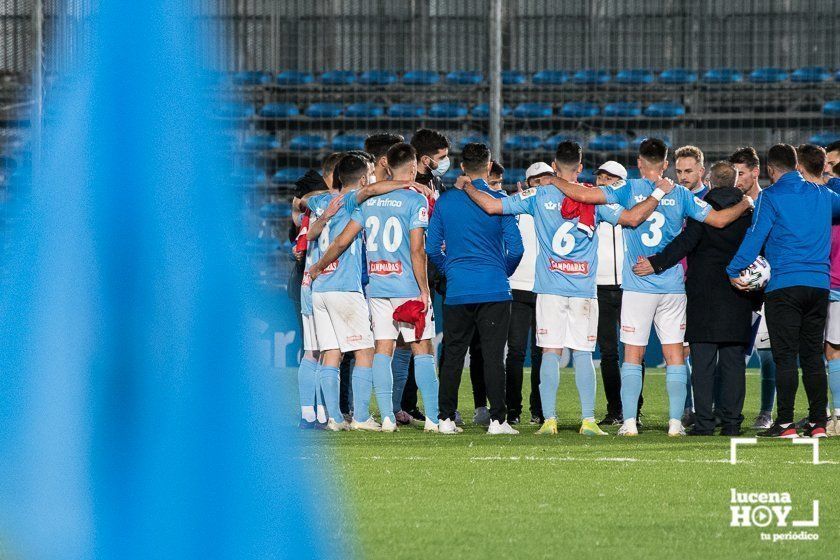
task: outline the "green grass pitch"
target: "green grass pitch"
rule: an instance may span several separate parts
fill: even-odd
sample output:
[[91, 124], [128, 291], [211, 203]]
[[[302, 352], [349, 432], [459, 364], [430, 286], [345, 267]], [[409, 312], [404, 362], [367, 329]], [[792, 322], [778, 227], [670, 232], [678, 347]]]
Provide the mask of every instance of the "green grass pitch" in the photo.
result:
[[[467, 424], [462, 435], [442, 436], [403, 426], [396, 434], [303, 432], [303, 456], [327, 464], [342, 497], [344, 517], [340, 527], [349, 548], [362, 558], [614, 558], [625, 560], [663, 558], [832, 558], [840, 548], [840, 437], [820, 441], [820, 466], [811, 464], [812, 448], [780, 440], [759, 440], [759, 445], [741, 448], [738, 465], [729, 465], [729, 437], [668, 438], [664, 431], [667, 420], [667, 400], [662, 370], [651, 370], [645, 382], [644, 430], [638, 438], [617, 438], [617, 428], [609, 428], [610, 437], [591, 438], [577, 435], [579, 408], [573, 373], [567, 369], [562, 374], [558, 403], [561, 431], [558, 436], [535, 436], [536, 427], [527, 423], [528, 372], [525, 376], [525, 417], [518, 436], [489, 436], [471, 424], [473, 404], [468, 374], [464, 372], [459, 408]], [[768, 527], [730, 527], [730, 488], [751, 492], [789, 492], [792, 502], [791, 519], [811, 519], [812, 500], [819, 500], [820, 524], [818, 528]], [[745, 427], [751, 425], [759, 403], [759, 379], [756, 371], [748, 372]], [[818, 541], [764, 541], [761, 536], [804, 531], [820, 535]], [[797, 418], [805, 414], [806, 400], [802, 388], [797, 398]], [[605, 411], [603, 392], [599, 384], [597, 415]]]

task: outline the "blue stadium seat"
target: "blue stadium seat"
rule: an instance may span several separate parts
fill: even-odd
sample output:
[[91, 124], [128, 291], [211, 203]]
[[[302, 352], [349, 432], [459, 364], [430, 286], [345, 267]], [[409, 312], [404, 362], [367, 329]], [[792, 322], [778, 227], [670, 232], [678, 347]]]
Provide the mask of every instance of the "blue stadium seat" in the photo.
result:
[[501, 75], [502, 83], [505, 85], [515, 85], [524, 84], [526, 81], [526, 77], [522, 72], [514, 70], [504, 70]]
[[278, 170], [272, 177], [272, 183], [277, 184], [283, 184], [287, 185], [292, 184], [307, 173], [308, 169], [305, 167], [286, 167]]
[[477, 85], [483, 83], [483, 73], [476, 71], [452, 71], [447, 74], [445, 78], [446, 83], [453, 85]]
[[561, 133], [553, 135], [546, 139], [543, 143], [543, 149], [548, 150], [554, 153], [559, 143], [565, 141], [572, 141], [577, 143], [583, 145], [583, 143], [580, 138], [566, 134]]
[[354, 71], [340, 70], [332, 70], [322, 74], [320, 78], [321, 83], [328, 85], [350, 85], [356, 82], [356, 75]]
[[376, 118], [384, 115], [384, 107], [375, 103], [356, 103], [347, 107], [344, 112], [344, 116], [350, 118]]
[[268, 203], [261, 206], [259, 210], [259, 214], [262, 219], [275, 220], [279, 220], [291, 217], [292, 211], [291, 205], [288, 203], [279, 202], [277, 203]]
[[433, 118], [462, 118], [467, 116], [468, 110], [466, 106], [458, 103], [434, 103], [429, 110], [428, 115]]
[[341, 105], [333, 103], [314, 103], [307, 107], [304, 112], [307, 117], [316, 118], [335, 118], [341, 115], [343, 111], [343, 107]]
[[341, 135], [338, 135], [333, 138], [331, 145], [332, 150], [342, 152], [354, 150], [363, 150], [366, 137], [362, 135], [345, 134]]
[[[638, 136], [634, 138], [631, 144], [634, 149], [638, 149], [643, 141], [650, 136]], [[656, 135], [655, 137], [659, 138], [665, 143], [667, 147], [671, 147], [671, 142], [670, 137], [662, 135]]]
[[231, 82], [235, 85], [247, 86], [254, 85], [262, 85], [270, 83], [271, 79], [271, 75], [269, 73], [261, 71], [242, 71], [234, 73], [231, 77]]
[[778, 83], [786, 81], [790, 75], [784, 70], [779, 68], [767, 67], [765, 68], [759, 68], [750, 73], [749, 78], [750, 82], [755, 83]]
[[604, 134], [595, 137], [589, 142], [588, 149], [595, 151], [621, 151], [626, 149], [629, 144], [627, 137], [621, 134]]
[[595, 184], [596, 177], [595, 170], [586, 168], [584, 168], [577, 178], [578, 182], [583, 183]]
[[534, 150], [540, 149], [542, 145], [542, 140], [539, 136], [524, 134], [520, 134], [507, 137], [504, 143], [504, 149], [507, 150], [517, 151]]
[[515, 186], [517, 182], [523, 183], [523, 188], [525, 188], [526, 174], [526, 169], [522, 168], [510, 168], [505, 171], [503, 179], [503, 183], [507, 185], [513, 185]]
[[259, 134], [255, 135], [251, 135], [245, 138], [243, 144], [243, 150], [263, 151], [277, 149], [280, 147], [280, 143], [274, 135], [270, 134]]
[[538, 85], [561, 85], [565, 83], [569, 80], [569, 73], [562, 70], [544, 70], [536, 73], [532, 78], [532, 83]]
[[296, 105], [288, 103], [271, 103], [262, 107], [259, 111], [259, 116], [267, 118], [289, 118], [299, 115], [299, 111]]
[[394, 72], [381, 70], [370, 70], [362, 73], [359, 77], [358, 82], [365, 85], [389, 85], [397, 82], [397, 76]]
[[669, 84], [688, 84], [696, 82], [697, 78], [697, 73], [693, 71], [681, 68], [671, 68], [663, 71], [659, 76], [659, 82]]
[[552, 116], [553, 110], [552, 105], [545, 103], [521, 103], [514, 108], [513, 112], [513, 116], [518, 119], [530, 119], [547, 118]]
[[728, 84], [740, 82], [743, 80], [741, 73], [734, 69], [728, 68], [717, 68], [708, 70], [703, 76], [702, 80], [704, 83], [715, 84]]
[[255, 112], [254, 107], [250, 104], [235, 102], [225, 102], [227, 103], [222, 103], [215, 108], [215, 114], [220, 117], [227, 118], [239, 118], [244, 119], [253, 116]]
[[575, 73], [572, 79], [573, 83], [583, 85], [600, 85], [608, 83], [610, 81], [611, 77], [610, 73], [604, 69], [584, 69]]
[[648, 117], [661, 118], [675, 118], [685, 114], [685, 109], [680, 103], [666, 102], [662, 102], [660, 103], [654, 103], [645, 108], [644, 115]]
[[416, 70], [412, 71], [409, 71], [404, 74], [402, 79], [402, 83], [408, 85], [432, 85], [436, 84], [440, 81], [440, 77], [439, 73], [431, 71]]
[[276, 83], [280, 85], [305, 85], [313, 82], [314, 78], [311, 73], [290, 70], [288, 71], [284, 71], [279, 74], [276, 79]]
[[840, 70], [838, 70], [834, 75], [834, 80], [840, 82]]
[[812, 135], [808, 140], [808, 143], [814, 144], [820, 146], [825, 147], [837, 141], [840, 141], [840, 133], [832, 132], [823, 132]]
[[[489, 104], [484, 103], [474, 106], [470, 111], [470, 115], [474, 118], [484, 119], [489, 117]], [[503, 105], [501, 111], [502, 117], [506, 117], [510, 115], [513, 111], [509, 105]]]
[[614, 82], [621, 84], [636, 85], [653, 83], [654, 79], [654, 74], [651, 70], [639, 68], [635, 69], [627, 69], [619, 71], [616, 75]]
[[822, 113], [829, 116], [840, 116], [840, 100], [833, 100], [825, 103], [822, 109]]
[[641, 104], [629, 102], [621, 102], [619, 103], [611, 103], [606, 105], [603, 111], [603, 115], [607, 117], [633, 117], [640, 116], [642, 111]]
[[597, 116], [600, 110], [597, 104], [585, 102], [571, 102], [563, 105], [561, 112], [562, 116], [569, 118], [581, 118]]
[[254, 186], [263, 184], [266, 179], [264, 171], [252, 168], [246, 168], [240, 168], [235, 171], [231, 177], [233, 182], [243, 186]]
[[310, 134], [311, 135], [299, 135], [292, 138], [289, 144], [289, 149], [295, 151], [317, 151], [326, 147], [328, 142], [323, 136]]
[[831, 74], [825, 67], [804, 67], [795, 70], [791, 75], [791, 81], [799, 83], [815, 83], [827, 81], [831, 78]]
[[388, 116], [396, 118], [418, 118], [423, 116], [426, 114], [426, 110], [425, 106], [419, 104], [403, 103], [399, 103], [390, 106], [387, 112]]
[[457, 143], [458, 150], [463, 150], [465, 145], [471, 143], [481, 143], [488, 144], [488, 138], [483, 135], [471, 135], [460, 138]]

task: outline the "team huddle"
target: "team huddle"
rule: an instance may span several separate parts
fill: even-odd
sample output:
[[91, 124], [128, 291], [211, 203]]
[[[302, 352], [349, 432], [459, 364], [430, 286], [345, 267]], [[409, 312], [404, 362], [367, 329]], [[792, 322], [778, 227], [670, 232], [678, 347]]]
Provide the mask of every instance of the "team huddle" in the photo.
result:
[[[420, 424], [427, 433], [459, 434], [458, 390], [467, 351], [483, 364], [473, 380], [477, 422], [493, 434], [517, 434], [521, 404], [522, 368], [505, 364], [505, 344], [530, 338], [537, 377], [532, 376], [531, 421], [541, 424], [537, 434], [558, 433], [556, 402], [563, 354], [570, 353], [580, 405], [580, 434], [591, 436], [607, 435], [602, 426], [617, 423], [619, 436], [639, 435], [645, 352], [652, 328], [662, 345], [669, 409], [668, 436], [683, 436], [694, 421], [693, 385], [698, 421], [691, 435], [711, 435], [716, 413], [723, 436], [740, 434], [743, 387], [726, 369], [734, 355], [741, 363], [740, 378], [756, 337], [768, 330], [772, 352], [761, 355], [762, 372], [778, 364], [778, 378], [762, 385], [763, 436], [790, 437], [835, 435], [840, 409], [840, 307], [840, 272], [835, 279], [829, 253], [832, 219], [840, 214], [840, 179], [830, 179], [840, 158], [840, 146], [829, 146], [816, 177], [801, 169], [793, 147], [780, 145], [769, 150], [767, 165], [773, 184], [763, 192], [758, 186], [758, 164], [734, 157], [714, 164], [705, 177], [701, 151], [692, 147], [677, 150], [677, 183], [663, 176], [668, 166], [668, 148], [659, 138], [642, 141], [637, 160], [639, 178], [632, 179], [618, 162], [606, 162], [597, 173], [597, 185], [579, 184], [583, 153], [577, 142], [560, 141], [551, 165], [538, 161], [526, 171], [526, 187], [508, 195], [501, 189], [503, 170], [483, 143], [466, 144], [461, 152], [461, 177], [447, 190], [440, 179], [449, 167], [449, 141], [437, 131], [420, 129], [408, 144], [395, 134], [371, 135], [363, 151], [329, 155], [322, 167], [323, 186], [295, 197], [296, 255], [303, 262], [300, 295], [304, 354], [298, 374], [302, 428], [394, 432], [400, 424]], [[722, 340], [686, 337], [687, 322], [700, 323], [685, 282], [699, 267], [707, 240], [736, 230], [744, 224], [719, 269], [729, 293], [718, 304], [725, 307], [730, 296], [756, 312], [745, 320], [744, 335]], [[618, 331], [625, 351], [606, 418], [595, 421], [596, 374], [592, 356], [605, 331]], [[599, 328], [599, 264], [613, 250], [615, 284], [620, 286], [620, 319]], [[784, 204], [808, 204], [809, 247], [791, 242]], [[792, 423], [793, 395], [798, 385], [797, 358], [801, 362], [810, 408], [809, 417], [799, 425]], [[692, 380], [687, 359], [703, 360], [711, 347], [715, 388], [702, 377]], [[530, 319], [518, 320], [516, 277], [529, 277]], [[437, 363], [434, 353], [436, 293], [443, 296], [443, 334]], [[762, 305], [767, 273], [757, 283], [741, 272], [769, 261], [766, 322]], [[661, 262], [693, 235], [687, 266]], [[623, 256], [612, 247], [598, 250], [602, 227], [619, 235]], [[404, 403], [411, 387], [422, 396], [423, 412]], [[812, 329], [820, 328], [819, 363], [812, 356]], [[352, 355], [352, 375], [342, 388], [342, 364]], [[770, 423], [775, 384], [778, 388], [778, 418]], [[381, 421], [371, 415], [371, 396], [375, 397]], [[701, 170], [696, 178], [680, 161], [692, 163]], [[824, 373], [823, 341], [830, 374]], [[811, 163], [813, 151], [806, 151], [803, 165]], [[828, 384], [835, 402], [828, 411]], [[352, 394], [352, 404], [341, 401], [344, 394]]]

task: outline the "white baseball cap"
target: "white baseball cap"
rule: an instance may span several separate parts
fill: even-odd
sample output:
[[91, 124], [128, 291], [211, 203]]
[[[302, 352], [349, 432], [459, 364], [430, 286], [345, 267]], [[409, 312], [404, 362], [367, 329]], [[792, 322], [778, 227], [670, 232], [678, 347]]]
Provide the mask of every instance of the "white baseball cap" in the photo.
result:
[[601, 165], [598, 169], [598, 171], [603, 171], [612, 175], [620, 178], [623, 180], [627, 180], [627, 172], [624, 166], [617, 162], [612, 160], [610, 160]]
[[544, 162], [536, 162], [528, 167], [525, 174], [526, 176], [526, 181], [534, 177], [541, 176], [547, 174], [554, 174], [554, 171], [551, 166]]

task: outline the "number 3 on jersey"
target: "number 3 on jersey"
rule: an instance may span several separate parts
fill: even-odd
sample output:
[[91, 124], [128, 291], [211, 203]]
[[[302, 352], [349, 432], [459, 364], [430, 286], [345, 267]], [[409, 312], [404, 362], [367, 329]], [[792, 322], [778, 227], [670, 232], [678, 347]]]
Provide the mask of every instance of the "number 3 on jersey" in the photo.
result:
[[[382, 233], [381, 241], [386, 251], [393, 253], [397, 251], [402, 243], [403, 233], [401, 223], [397, 217], [391, 216], [386, 221]], [[377, 239], [380, 228], [380, 219], [376, 216], [369, 216], [365, 223], [368, 233], [366, 246], [368, 251], [373, 252], [379, 250], [379, 242]]]
[[640, 236], [643, 244], [648, 247], [657, 247], [661, 242], [663, 237], [662, 228], [665, 223], [665, 218], [660, 212], [654, 211], [645, 222], [649, 222], [649, 231]]

